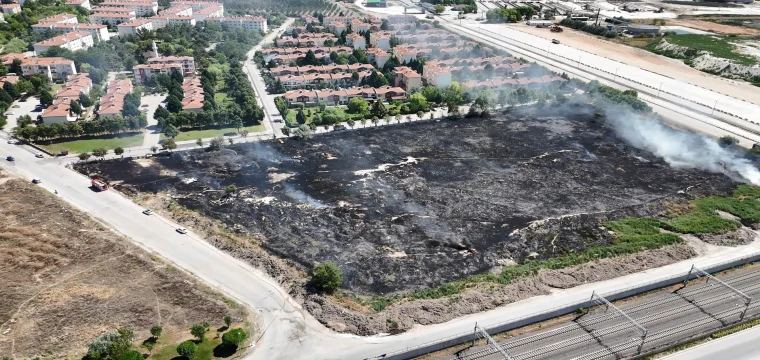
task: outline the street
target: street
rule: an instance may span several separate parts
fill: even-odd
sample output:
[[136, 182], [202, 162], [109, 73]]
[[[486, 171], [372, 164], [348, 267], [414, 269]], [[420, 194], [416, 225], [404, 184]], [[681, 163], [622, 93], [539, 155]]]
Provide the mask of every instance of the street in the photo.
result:
[[720, 359], [743, 360], [754, 360], [760, 358], [760, 343], [757, 338], [760, 338], [760, 327], [756, 326], [749, 329], [695, 346], [686, 350], [665, 357], [659, 358], [662, 360], [709, 360]]

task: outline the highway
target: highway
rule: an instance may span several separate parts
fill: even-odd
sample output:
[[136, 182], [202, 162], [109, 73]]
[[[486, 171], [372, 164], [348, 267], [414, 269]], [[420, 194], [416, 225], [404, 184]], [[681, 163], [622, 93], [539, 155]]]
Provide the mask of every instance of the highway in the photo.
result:
[[701, 344], [674, 354], [660, 358], [660, 360], [711, 360], [720, 359], [743, 360], [755, 360], [760, 358], [760, 326], [756, 326], [743, 331]]
[[[607, 309], [603, 306], [594, 308], [591, 312], [566, 323], [537, 332], [514, 337], [501, 342], [502, 347], [515, 360], [567, 358], [565, 359], [613, 359], [637, 354], [644, 330], [647, 335], [643, 345], [643, 351], [661, 349], [676, 341], [720, 328], [738, 321], [745, 309], [745, 303], [736, 293], [714, 281], [706, 283], [699, 279], [700, 284], [670, 292], [665, 291], [640, 300], [627, 303], [619, 308], [645, 330], [640, 329], [622, 315], [611, 308]], [[722, 278], [726, 283], [752, 297], [760, 296], [760, 270], [754, 269]], [[450, 359], [484, 360], [501, 359], [501, 355], [495, 347], [477, 346]], [[760, 303], [751, 303], [745, 316], [753, 317], [760, 315]]]

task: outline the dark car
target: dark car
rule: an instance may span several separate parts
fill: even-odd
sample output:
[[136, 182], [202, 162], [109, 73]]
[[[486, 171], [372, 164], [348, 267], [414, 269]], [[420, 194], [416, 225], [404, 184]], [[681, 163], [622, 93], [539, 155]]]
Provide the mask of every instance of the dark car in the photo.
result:
[[11, 156], [10, 156], [6, 157], [7, 162], [8, 161], [12, 161], [11, 162], [15, 161], [15, 158]]
[[345, 125], [339, 124], [340, 125], [335, 125], [334, 127], [334, 131], [342, 131], [347, 129]]
[[552, 39], [552, 43], [555, 44], [560, 44], [560, 41], [556, 39]]

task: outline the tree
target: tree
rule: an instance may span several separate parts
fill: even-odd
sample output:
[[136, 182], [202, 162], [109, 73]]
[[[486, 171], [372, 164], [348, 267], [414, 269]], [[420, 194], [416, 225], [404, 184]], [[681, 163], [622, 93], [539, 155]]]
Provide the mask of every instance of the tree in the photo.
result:
[[153, 325], [150, 330], [150, 332], [153, 338], [156, 339], [160, 337], [162, 333], [162, 326], [158, 325]]
[[436, 14], [440, 14], [445, 11], [445, 7], [443, 5], [439, 4], [437, 4], [434, 9]]
[[453, 101], [449, 101], [447, 104], [449, 118], [458, 119], [461, 117], [461, 113], [459, 109], [459, 106]]
[[[21, 67], [22, 63], [21, 59], [15, 58], [14, 58], [9, 69], [9, 73], [14, 73], [20, 77], [23, 72]], [[7, 45], [4, 48], [5, 51], [13, 51], [9, 49]]]
[[294, 137], [299, 140], [306, 140], [310, 139], [313, 135], [314, 132], [309, 126], [305, 125], [300, 125], [293, 133]]
[[728, 135], [721, 137], [718, 141], [720, 145], [725, 147], [729, 146], [740, 143], [739, 142], [739, 140], [735, 137]]
[[138, 351], [134, 350], [130, 350], [121, 355], [118, 359], [119, 360], [144, 360], [143, 354]]
[[[202, 342], [204, 340], [205, 336], [206, 329], [205, 328], [202, 324], [195, 324], [191, 326], [190, 331], [191, 335], [192, 335], [197, 339]], [[236, 191], [234, 185], [232, 185], [227, 187], [227, 191], [228, 193]], [[233, 191], [228, 191], [231, 190]]]
[[[225, 189], [225, 193], [230, 194], [236, 192], [237, 190], [236, 186], [233, 184], [229, 184]], [[191, 327], [191, 331], [192, 333], [192, 329]], [[195, 335], [194, 333], [193, 335]], [[195, 328], [195, 325], [194, 326]]]
[[201, 148], [203, 147], [203, 143], [204, 144], [202, 139], [198, 138], [196, 141], [196, 144]]
[[154, 113], [154, 119], [159, 120], [165, 120], [169, 118], [171, 114], [168, 110], [161, 105], [159, 105], [156, 109]]
[[225, 315], [223, 319], [224, 322], [227, 328], [229, 328], [231, 325], [232, 321], [232, 317], [229, 315]]
[[54, 99], [53, 95], [48, 91], [43, 89], [40, 93], [40, 102], [44, 107], [48, 107], [53, 104]]
[[156, 153], [158, 151], [158, 147], [154, 145], [150, 147], [150, 149], [152, 153]]
[[7, 120], [4, 118], [0, 117], [0, 129], [3, 129], [7, 124]]
[[170, 95], [167, 100], [167, 105], [166, 109], [170, 112], [173, 113], [177, 113], [182, 110], [182, 103], [180, 99], [176, 96], [174, 95]]
[[245, 140], [249, 134], [249, 131], [244, 129], [245, 130], [240, 131], [240, 134]]
[[15, 99], [20, 97], [20, 93], [17, 85], [10, 82], [5, 82], [3, 85], [3, 90], [7, 92], [11, 97]]
[[146, 341], [141, 344], [141, 347], [146, 348], [144, 349], [148, 350], [149, 354], [152, 354], [152, 350], [154, 349], [156, 343], [152, 341]]
[[121, 147], [116, 147], [114, 150], [114, 154], [117, 155], [122, 155], [124, 153], [124, 149]]
[[222, 339], [223, 344], [229, 346], [234, 347], [238, 347], [244, 342], [247, 337], [246, 333], [243, 329], [239, 328], [235, 328], [228, 331], [223, 334]]
[[372, 115], [379, 118], [384, 118], [388, 113], [388, 111], [385, 105], [382, 100], [383, 99], [377, 99], [373, 104], [371, 112]]
[[168, 138], [174, 139], [181, 132], [174, 125], [170, 124], [165, 127], [165, 128], [163, 132], [165, 136], [170, 137]]
[[217, 150], [221, 149], [224, 145], [224, 140], [222, 136], [218, 136], [216, 137], [211, 139], [209, 143], [209, 149], [213, 150]]
[[89, 159], [92, 156], [87, 152], [83, 152], [79, 154], [78, 157], [81, 161], [85, 161]]
[[70, 103], [71, 111], [77, 114], [77, 115], [81, 115], [83, 112], [83, 110], [79, 103], [76, 101], [71, 101]]
[[358, 97], [354, 97], [349, 100], [348, 105], [348, 112], [356, 114], [366, 114], [368, 110], [369, 105], [367, 103], [364, 99]]
[[179, 344], [176, 350], [179, 355], [184, 357], [190, 359], [197, 350], [197, 345], [193, 342], [189, 340], [183, 342]]
[[102, 159], [107, 155], [108, 151], [107, 149], [100, 147], [102, 148], [96, 148], [92, 150], [92, 152], [93, 156], [98, 157], [99, 157]]
[[410, 112], [416, 112], [420, 111], [424, 112], [429, 109], [429, 105], [427, 99], [423, 95], [419, 93], [415, 93], [410, 96], [408, 104]]
[[305, 124], [306, 122], [306, 116], [303, 110], [303, 108], [300, 108], [296, 115], [296, 120], [298, 124]]
[[290, 129], [287, 127], [283, 127], [282, 129], [281, 127], [281, 132], [282, 132], [285, 137], [286, 135], [286, 137], [290, 135]]
[[165, 149], [169, 150], [173, 150], [177, 148], [177, 145], [174, 139], [172, 138], [168, 138], [170, 139], [166, 139], [162, 144], [162, 148]]
[[337, 266], [336, 264], [329, 262], [316, 265], [312, 271], [311, 280], [313, 284], [319, 290], [326, 293], [331, 293], [338, 289], [343, 283], [343, 278], [341, 270]]

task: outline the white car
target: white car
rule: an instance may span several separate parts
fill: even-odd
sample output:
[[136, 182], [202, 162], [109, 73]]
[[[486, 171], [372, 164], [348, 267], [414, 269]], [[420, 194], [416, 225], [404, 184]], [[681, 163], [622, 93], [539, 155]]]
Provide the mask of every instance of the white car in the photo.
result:
[[16, 144], [16, 141], [14, 140], [8, 140], [8, 142], [6, 143], [11, 144]]
[[181, 234], [187, 234], [187, 232], [188, 232], [186, 228], [180, 227], [176, 229], [177, 232]]
[[44, 155], [42, 153], [38, 153], [34, 155], [36, 156], [34, 157], [39, 158], [44, 158]]
[[145, 210], [141, 212], [146, 215], [150, 215], [149, 216], [154, 214], [154, 212], [153, 212], [149, 209], [145, 209]]

